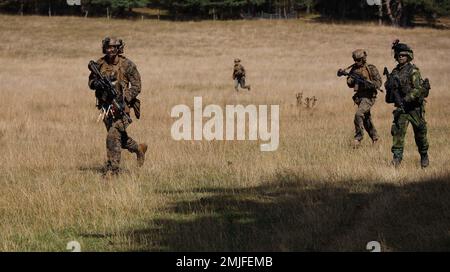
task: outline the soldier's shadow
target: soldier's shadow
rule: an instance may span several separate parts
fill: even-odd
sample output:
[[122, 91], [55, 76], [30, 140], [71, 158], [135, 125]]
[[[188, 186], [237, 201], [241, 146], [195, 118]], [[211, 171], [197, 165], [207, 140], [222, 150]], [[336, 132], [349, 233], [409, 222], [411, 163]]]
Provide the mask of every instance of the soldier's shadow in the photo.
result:
[[104, 170], [104, 166], [102, 165], [90, 165], [86, 166], [81, 166], [76, 169], [80, 171], [87, 172], [102, 173]]
[[[264, 185], [248, 188], [201, 188], [189, 191], [169, 191], [159, 192], [175, 199], [173, 203], [159, 212], [160, 216], [148, 221], [146, 228], [125, 230], [122, 234], [130, 238], [134, 249], [145, 251], [365, 251], [367, 242], [375, 240], [382, 244], [382, 250], [403, 251], [433, 251], [450, 250], [450, 181], [449, 176], [403, 185], [354, 180], [331, 183], [307, 180], [294, 174], [284, 173], [277, 176]], [[187, 193], [199, 194], [192, 200], [176, 200]], [[112, 238], [110, 233], [104, 236]]]
[[[103, 165], [89, 165], [85, 166], [80, 166], [76, 169], [83, 172], [88, 172], [98, 174], [103, 174], [105, 171], [105, 166]], [[131, 171], [128, 169], [120, 168], [120, 170], [119, 174], [123, 174], [126, 175], [131, 174]]]

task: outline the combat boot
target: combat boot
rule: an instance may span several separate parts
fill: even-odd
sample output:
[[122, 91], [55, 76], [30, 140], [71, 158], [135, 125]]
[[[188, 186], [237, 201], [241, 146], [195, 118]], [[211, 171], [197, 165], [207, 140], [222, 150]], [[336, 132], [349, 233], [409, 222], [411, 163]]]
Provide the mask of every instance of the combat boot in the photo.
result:
[[374, 146], [378, 146], [379, 140], [378, 138], [374, 138], [373, 140], [372, 138], [372, 145]]
[[117, 167], [113, 167], [109, 161], [103, 169], [102, 172], [102, 178], [107, 179], [113, 179], [111, 178], [116, 177], [119, 175], [120, 169]]
[[402, 159], [401, 157], [394, 156], [392, 161], [391, 164], [396, 168], [397, 168], [401, 165]]
[[423, 153], [425, 154], [421, 154], [421, 168], [425, 168], [429, 166], [429, 158], [427, 153]]
[[138, 166], [141, 167], [142, 167], [145, 161], [145, 154], [147, 150], [148, 146], [145, 144], [139, 144], [137, 152], [136, 151]]

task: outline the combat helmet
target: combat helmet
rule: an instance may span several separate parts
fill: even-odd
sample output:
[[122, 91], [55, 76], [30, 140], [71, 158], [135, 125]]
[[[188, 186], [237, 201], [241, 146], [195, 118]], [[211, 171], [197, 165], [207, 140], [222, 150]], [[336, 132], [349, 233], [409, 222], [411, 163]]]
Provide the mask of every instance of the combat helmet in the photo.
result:
[[413, 51], [411, 47], [404, 43], [400, 43], [398, 38], [393, 42], [392, 49], [394, 52], [394, 58], [397, 59], [400, 54], [404, 54], [408, 56], [410, 62], [411, 61], [414, 59], [414, 55]]
[[361, 49], [356, 49], [356, 50], [352, 52], [352, 57], [354, 61], [356, 61], [362, 59], [364, 63], [365, 61], [366, 63], [367, 53], [365, 50]]
[[108, 46], [113, 46], [117, 49], [116, 54], [123, 54], [125, 45], [122, 39], [118, 39], [114, 37], [105, 37], [102, 41], [102, 50], [103, 54], [107, 54], [106, 50]]

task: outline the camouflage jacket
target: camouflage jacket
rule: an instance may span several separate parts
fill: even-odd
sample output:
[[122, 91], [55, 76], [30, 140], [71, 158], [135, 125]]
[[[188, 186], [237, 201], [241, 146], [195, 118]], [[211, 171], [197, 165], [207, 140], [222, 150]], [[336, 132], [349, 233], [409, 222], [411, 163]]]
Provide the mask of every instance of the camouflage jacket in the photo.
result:
[[[124, 99], [128, 105], [133, 102], [141, 91], [141, 80], [140, 75], [135, 64], [124, 56], [120, 55], [119, 56], [117, 63], [110, 64], [106, 61], [105, 56], [99, 59], [97, 62], [99, 65], [99, 71], [104, 75], [110, 77], [116, 87], [117, 92], [119, 97]], [[89, 81], [88, 85], [92, 90], [92, 83], [95, 78], [95, 76], [92, 72], [89, 77]]]
[[427, 96], [424, 89], [422, 85], [422, 80], [421, 75], [419, 69], [413, 64], [408, 62], [408, 63], [402, 66], [398, 65], [392, 70], [391, 76], [395, 78], [398, 77], [399, 81], [400, 88], [400, 95], [406, 103], [413, 105], [419, 105], [423, 103], [423, 99]]
[[246, 77], [245, 76], [245, 72], [246, 74], [244, 67], [240, 64], [239, 63], [234, 65], [233, 74], [233, 79], [240, 78]]
[[360, 97], [372, 98], [376, 97], [377, 93], [377, 88], [380, 88], [382, 84], [382, 80], [377, 68], [371, 64], [365, 64], [360, 67], [353, 66], [350, 73], [355, 73], [363, 76], [367, 80], [373, 83], [375, 87], [369, 88], [366, 86], [358, 86], [352, 79], [348, 78], [347, 83], [350, 88], [354, 88], [357, 96]]

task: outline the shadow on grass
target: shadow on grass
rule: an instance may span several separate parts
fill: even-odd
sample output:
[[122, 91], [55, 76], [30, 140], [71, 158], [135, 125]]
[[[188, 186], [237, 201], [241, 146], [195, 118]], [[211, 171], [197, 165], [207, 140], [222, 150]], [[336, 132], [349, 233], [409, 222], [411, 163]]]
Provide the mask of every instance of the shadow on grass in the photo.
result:
[[[366, 244], [373, 240], [379, 241], [384, 251], [423, 251], [450, 250], [450, 182], [448, 177], [438, 178], [422, 182], [410, 183], [405, 186], [354, 180], [335, 184], [308, 181], [289, 173], [279, 175], [265, 185], [252, 188], [238, 189], [226, 189], [214, 188], [197, 190], [199, 197], [191, 201], [175, 201], [172, 206], [162, 212], [164, 217], [148, 222], [150, 227], [125, 233], [140, 250], [189, 251], [365, 251]], [[183, 191], [165, 192], [175, 198]]]
[[90, 165], [88, 166], [81, 166], [76, 169], [83, 172], [103, 173], [104, 171], [104, 166], [102, 165]]
[[[90, 172], [96, 174], [102, 175], [105, 173], [106, 169], [104, 165], [92, 165], [88, 166], [81, 166], [76, 169], [83, 172]], [[119, 174], [122, 175], [130, 175], [131, 173], [130, 169], [120, 168], [120, 170]]]

